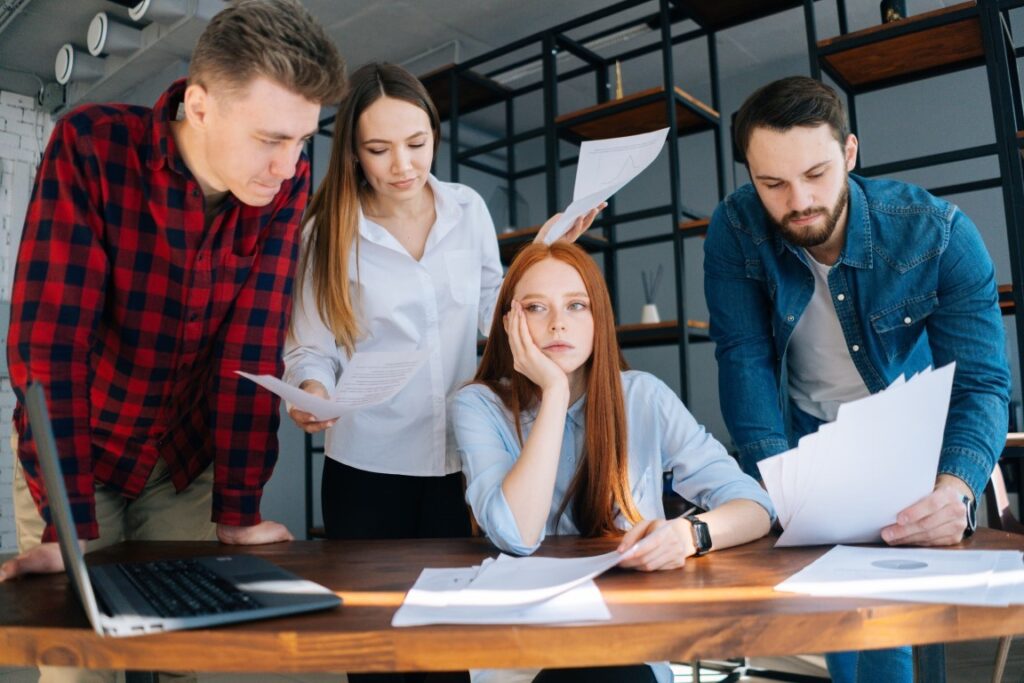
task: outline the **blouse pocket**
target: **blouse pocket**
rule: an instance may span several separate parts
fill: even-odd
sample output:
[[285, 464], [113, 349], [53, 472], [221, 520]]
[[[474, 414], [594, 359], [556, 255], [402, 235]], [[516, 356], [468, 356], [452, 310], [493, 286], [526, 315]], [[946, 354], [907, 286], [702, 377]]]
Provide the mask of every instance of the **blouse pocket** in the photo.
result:
[[938, 305], [937, 295], [933, 292], [924, 295], [913, 297], [871, 315], [871, 324], [889, 361], [902, 357], [911, 351], [921, 337], [926, 319]]
[[445, 254], [445, 262], [451, 296], [456, 303], [464, 305], [471, 305], [479, 302], [480, 292], [481, 268], [477, 252], [469, 249], [451, 250]]

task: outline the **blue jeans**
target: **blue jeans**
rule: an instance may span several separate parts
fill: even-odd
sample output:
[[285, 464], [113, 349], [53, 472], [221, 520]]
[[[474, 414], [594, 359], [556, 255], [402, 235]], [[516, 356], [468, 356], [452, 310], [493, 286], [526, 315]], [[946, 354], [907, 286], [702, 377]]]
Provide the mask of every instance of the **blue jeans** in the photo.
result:
[[913, 663], [911, 647], [901, 647], [899, 648], [853, 652], [845, 652], [829, 653], [825, 655], [827, 666], [834, 683], [911, 683], [913, 679]]

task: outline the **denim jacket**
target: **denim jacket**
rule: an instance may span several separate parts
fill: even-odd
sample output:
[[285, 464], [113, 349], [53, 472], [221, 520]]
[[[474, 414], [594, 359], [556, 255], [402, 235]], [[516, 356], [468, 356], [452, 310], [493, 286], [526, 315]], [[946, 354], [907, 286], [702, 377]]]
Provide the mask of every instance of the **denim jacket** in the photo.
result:
[[[1007, 433], [1010, 381], [993, 265], [975, 225], [957, 207], [917, 187], [896, 181], [866, 179], [850, 174], [846, 243], [827, 281], [854, 365], [871, 393], [880, 391], [901, 374], [909, 375], [933, 364], [937, 368], [955, 360], [957, 364], [938, 471], [964, 480], [979, 498], [1002, 450]], [[814, 420], [789, 403], [786, 358], [788, 342], [812, 295], [815, 283], [804, 253], [784, 240], [771, 225], [753, 186], [747, 184], [722, 201], [712, 217], [705, 244], [705, 292], [710, 314], [710, 334], [716, 345], [722, 410], [745, 471], [758, 477], [757, 461], [791, 448], [803, 433], [813, 430]]]

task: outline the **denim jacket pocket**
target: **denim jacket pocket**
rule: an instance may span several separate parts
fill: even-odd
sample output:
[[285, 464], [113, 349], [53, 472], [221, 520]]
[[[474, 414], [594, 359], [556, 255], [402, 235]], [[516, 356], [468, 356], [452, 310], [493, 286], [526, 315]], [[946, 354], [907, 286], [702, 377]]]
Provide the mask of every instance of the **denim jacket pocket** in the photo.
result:
[[880, 342], [888, 360], [892, 361], [905, 355], [911, 351], [921, 336], [925, 321], [938, 305], [938, 300], [935, 291], [930, 293], [909, 298], [894, 306], [888, 307], [871, 315], [871, 325]]
[[769, 279], [765, 272], [761, 259], [745, 259], [745, 274], [746, 278], [758, 281], [766, 290], [770, 299], [774, 300], [776, 291], [776, 283]]

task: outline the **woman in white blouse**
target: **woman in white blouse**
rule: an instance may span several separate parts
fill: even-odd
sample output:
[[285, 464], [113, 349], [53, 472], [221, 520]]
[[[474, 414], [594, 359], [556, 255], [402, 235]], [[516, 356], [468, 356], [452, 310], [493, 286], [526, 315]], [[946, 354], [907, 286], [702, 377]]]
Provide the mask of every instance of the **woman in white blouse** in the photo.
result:
[[[700, 425], [666, 384], [647, 373], [628, 370], [618, 347], [610, 299], [602, 275], [593, 260], [578, 246], [556, 243], [550, 247], [537, 243], [524, 248], [512, 262], [498, 298], [498, 309], [475, 382], [459, 391], [453, 405], [453, 429], [468, 481], [467, 498], [481, 527], [493, 544], [516, 554], [534, 553], [548, 533], [621, 537], [618, 550], [631, 553], [620, 565], [648, 571], [680, 568], [694, 555], [751, 541], [767, 533], [774, 508], [763, 490]], [[672, 680], [665, 663], [605, 669], [473, 672], [474, 681], [530, 681], [547, 683], [572, 681], [663, 682]], [[662, 500], [662, 472], [671, 471], [673, 490], [708, 512], [666, 520]]]
[[[351, 74], [349, 94], [337, 113], [329, 170], [311, 202], [300, 266], [302, 288], [295, 302], [291, 334], [285, 350], [286, 381], [322, 397], [332, 393], [352, 354], [365, 351], [426, 352], [427, 360], [398, 395], [385, 404], [360, 410], [334, 421], [319, 422], [311, 415], [293, 408], [288, 412], [301, 429], [311, 433], [327, 429], [322, 504], [326, 535], [332, 538], [456, 537], [470, 533], [458, 458], [447, 434], [447, 405], [451, 394], [474, 374], [477, 332], [487, 333], [502, 275], [494, 226], [481, 196], [467, 186], [439, 181], [429, 172], [439, 143], [440, 121], [428, 94], [415, 76], [392, 64], [367, 64]], [[594, 221], [596, 210], [577, 222], [570, 234], [573, 239]]]

